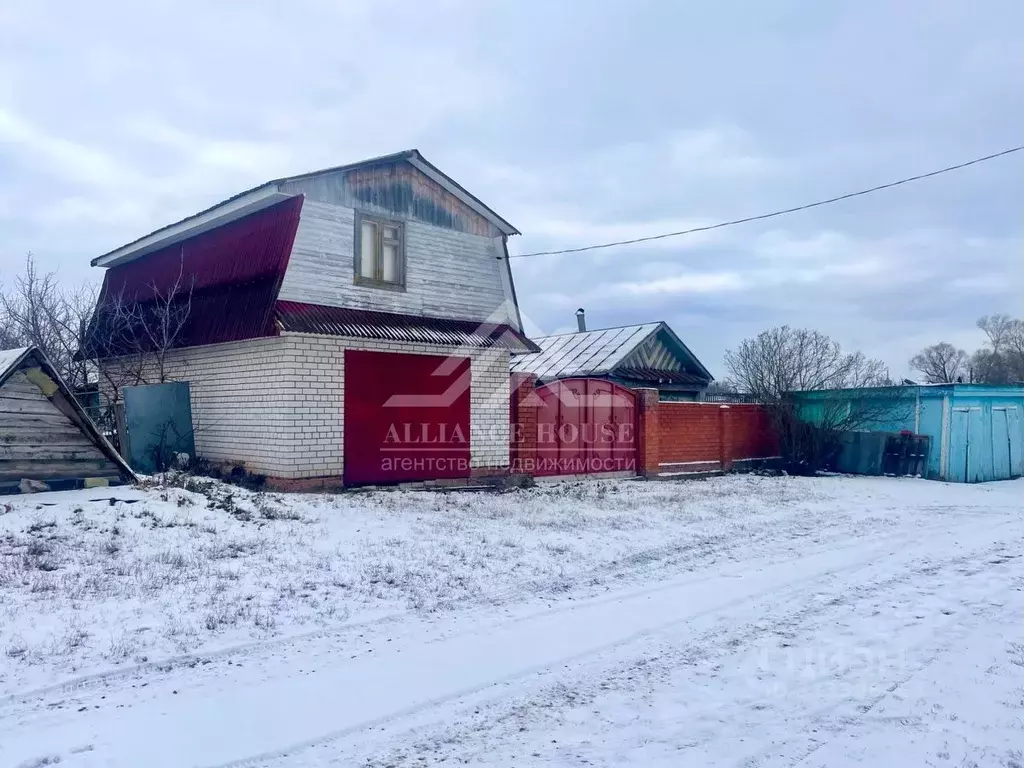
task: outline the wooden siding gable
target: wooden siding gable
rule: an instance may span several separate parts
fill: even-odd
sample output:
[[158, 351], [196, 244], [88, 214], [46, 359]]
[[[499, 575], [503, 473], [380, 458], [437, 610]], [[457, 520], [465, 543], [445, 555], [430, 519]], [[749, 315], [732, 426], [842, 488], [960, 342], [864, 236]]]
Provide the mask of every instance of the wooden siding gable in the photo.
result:
[[670, 348], [660, 336], [660, 334], [656, 333], [650, 336], [627, 356], [621, 362], [619, 367], [636, 368], [645, 368], [669, 371], [679, 371], [684, 369], [684, 364], [677, 352]]
[[58, 480], [115, 482], [119, 480], [134, 481], [136, 476], [91, 422], [41, 351], [26, 349], [0, 373], [0, 492], [26, 478], [49, 483]]
[[519, 320], [510, 281], [501, 274], [508, 264], [501, 257], [504, 252], [503, 238], [475, 234], [433, 225], [414, 219], [405, 219], [405, 284], [402, 290], [386, 289], [358, 283], [355, 278], [355, 233], [356, 209], [345, 205], [307, 199], [304, 204], [290, 259], [278, 296], [278, 300], [337, 307], [511, 325], [518, 328]]
[[617, 368], [645, 369], [684, 372], [704, 377], [710, 382], [714, 378], [699, 360], [679, 338], [666, 323], [661, 322], [656, 330], [617, 364]]
[[486, 237], [499, 237], [502, 233], [496, 225], [404, 159], [369, 166], [322, 172], [308, 176], [285, 180], [280, 185], [280, 191], [287, 194], [302, 194], [309, 200], [347, 207], [386, 217], [417, 221], [428, 225]]

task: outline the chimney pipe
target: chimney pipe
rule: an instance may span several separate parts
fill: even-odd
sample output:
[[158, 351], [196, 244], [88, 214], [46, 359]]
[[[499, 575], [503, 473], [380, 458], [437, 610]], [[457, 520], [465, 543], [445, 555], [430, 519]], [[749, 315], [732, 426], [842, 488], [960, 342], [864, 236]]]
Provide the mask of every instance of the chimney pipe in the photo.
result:
[[576, 315], [578, 327], [578, 332], [586, 332], [586, 327], [585, 310], [582, 308], [578, 308], [575, 313]]

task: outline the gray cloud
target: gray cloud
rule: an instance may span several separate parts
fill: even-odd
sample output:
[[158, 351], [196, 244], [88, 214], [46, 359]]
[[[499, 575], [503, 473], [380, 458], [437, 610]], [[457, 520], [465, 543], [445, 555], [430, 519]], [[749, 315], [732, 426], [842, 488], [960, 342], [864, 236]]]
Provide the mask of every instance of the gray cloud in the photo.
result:
[[[1024, 133], [1024, 48], [1019, 43], [1024, 7], [1010, 0], [979, 4], [961, 2], [740, 3], [692, 4], [606, 0], [590, 3], [496, 2], [393, 2], [202, 3], [188, 0], [135, 4], [112, 0], [100, 5], [7, 3], [0, 12], [0, 281], [29, 250], [70, 280], [89, 279], [88, 258], [268, 178], [416, 146], [522, 229], [512, 248], [519, 253], [651, 234], [794, 205], [926, 170], [1017, 143]], [[775, 220], [640, 246], [513, 262], [525, 313], [544, 331], [572, 328], [574, 307], [585, 303], [593, 325], [667, 319], [717, 374], [723, 349], [769, 325], [785, 322], [820, 328], [885, 360], [899, 374], [917, 347], [942, 339], [970, 346], [979, 342], [973, 319], [990, 311], [1024, 312], [1023, 158], [1016, 156], [927, 182]]]

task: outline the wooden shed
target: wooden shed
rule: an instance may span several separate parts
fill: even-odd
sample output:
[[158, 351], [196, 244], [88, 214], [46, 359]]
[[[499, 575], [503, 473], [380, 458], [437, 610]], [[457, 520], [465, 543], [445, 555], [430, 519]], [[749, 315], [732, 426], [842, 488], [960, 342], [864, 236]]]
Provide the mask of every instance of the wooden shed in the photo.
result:
[[63, 490], [135, 482], [135, 475], [89, 418], [44, 354], [35, 347], [0, 351], [0, 494], [49, 490]]

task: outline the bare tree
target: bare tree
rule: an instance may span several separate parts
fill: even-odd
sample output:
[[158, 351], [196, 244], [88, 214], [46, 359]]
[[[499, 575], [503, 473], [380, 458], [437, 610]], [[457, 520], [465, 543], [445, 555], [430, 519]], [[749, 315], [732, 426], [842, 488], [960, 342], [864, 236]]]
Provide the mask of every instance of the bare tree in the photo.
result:
[[967, 377], [969, 360], [966, 352], [946, 342], [940, 343], [927, 347], [910, 359], [910, 366], [924, 374], [926, 383], [935, 384], [953, 383], [958, 381], [962, 381]]
[[79, 392], [90, 380], [89, 363], [77, 356], [81, 331], [91, 312], [95, 299], [95, 290], [89, 284], [68, 290], [62, 287], [58, 281], [56, 272], [40, 272], [31, 253], [26, 256], [24, 271], [15, 277], [11, 288], [0, 292], [0, 319], [3, 329], [0, 336], [0, 345], [5, 348], [17, 346], [36, 346], [43, 351], [72, 389]]
[[[765, 331], [725, 354], [726, 369], [737, 386], [760, 401], [771, 418], [785, 466], [792, 473], [813, 474], [833, 462], [838, 455], [844, 434], [904, 418], [909, 412], [904, 388], [890, 386], [885, 366], [881, 361], [868, 358], [861, 352], [845, 353], [838, 342], [817, 331], [782, 326]], [[814, 396], [794, 397], [798, 392], [813, 392]]]
[[987, 345], [976, 352], [971, 359], [971, 380], [981, 383], [996, 384], [1016, 383], [1024, 381], [1024, 320], [1016, 319], [1004, 314], [996, 314], [978, 319], [977, 325], [987, 335]]
[[976, 325], [986, 334], [991, 351], [998, 353], [1002, 352], [1005, 345], [1010, 341], [1016, 330], [1015, 326], [1021, 323], [1005, 314], [992, 314], [994, 315], [980, 317]]
[[782, 399], [788, 392], [877, 386], [887, 382], [886, 367], [881, 361], [869, 359], [860, 352], [844, 353], [840, 344], [821, 332], [782, 326], [761, 332], [756, 338], [744, 340], [738, 349], [727, 351], [725, 355], [726, 366], [734, 383], [743, 391], [763, 397], [766, 402]]
[[81, 346], [84, 355], [95, 360], [105, 397], [108, 418], [112, 418], [112, 408], [121, 400], [124, 387], [160, 383], [171, 380], [168, 356], [183, 343], [191, 314], [194, 280], [185, 274], [183, 258], [178, 274], [172, 284], [162, 288], [155, 283], [148, 284], [143, 291], [131, 293], [123, 289], [112, 291], [108, 282], [104, 286], [90, 321], [84, 328]]

